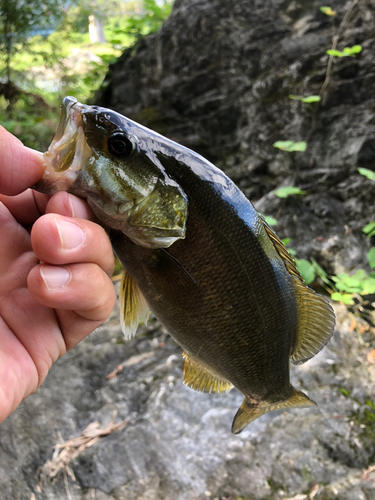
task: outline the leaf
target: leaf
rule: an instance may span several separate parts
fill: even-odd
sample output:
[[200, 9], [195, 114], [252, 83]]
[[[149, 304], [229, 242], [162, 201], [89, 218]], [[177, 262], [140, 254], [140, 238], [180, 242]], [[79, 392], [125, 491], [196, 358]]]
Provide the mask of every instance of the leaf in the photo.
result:
[[363, 280], [361, 283], [362, 291], [361, 290], [361, 295], [366, 295], [375, 294], [375, 279], [370, 277], [367, 277], [369, 278]]
[[367, 274], [365, 270], [361, 269], [360, 269], [356, 271], [356, 273], [351, 277], [359, 280], [363, 280], [363, 279], [367, 278]]
[[368, 253], [367, 255], [369, 262], [370, 267], [373, 269], [375, 268], [375, 247], [372, 247]]
[[299, 189], [301, 188], [290, 186], [285, 186], [277, 189], [274, 193], [277, 197], [281, 198], [285, 198], [291, 195], [303, 195], [307, 194], [306, 191]]
[[311, 261], [314, 268], [317, 274], [322, 280], [322, 281], [328, 285], [330, 285], [330, 282], [327, 276], [327, 274], [321, 266], [317, 263], [315, 259], [311, 258]]
[[284, 238], [283, 240], [282, 238], [282, 243], [286, 246], [290, 243], [291, 239], [289, 238]]
[[321, 101], [321, 97], [317, 95], [313, 95], [305, 97], [293, 95], [289, 95], [289, 98], [293, 100], [300, 100], [301, 102], [308, 103], [312, 103], [319, 102]]
[[371, 221], [370, 223], [365, 226], [362, 230], [368, 237], [374, 236], [375, 234], [375, 221]]
[[299, 142], [295, 142], [290, 140], [288, 141], [278, 141], [273, 144], [274, 147], [285, 151], [292, 152], [297, 151], [302, 152], [306, 151], [307, 145], [307, 143], [303, 141]]
[[269, 226], [273, 226], [277, 224], [278, 222], [274, 217], [262, 214], [262, 215], [266, 222]]
[[351, 305], [354, 303], [352, 294], [342, 294], [338, 292], [335, 292], [331, 294], [331, 299], [335, 301], [342, 302], [343, 302], [344, 304]]
[[341, 387], [339, 387], [340, 392], [346, 397], [349, 397], [350, 393], [348, 389]]
[[336, 11], [332, 10], [333, 9], [329, 6], [321, 6], [320, 9], [321, 12], [328, 16], [334, 16], [338, 13]]
[[364, 176], [371, 180], [375, 180], [375, 172], [372, 170], [364, 168], [358, 168], [359, 173]]
[[296, 261], [297, 267], [297, 268], [307, 285], [313, 282], [315, 278], [315, 270], [311, 263], [305, 259], [299, 259]]
[[331, 49], [330, 49], [325, 52], [329, 55], [330, 55], [338, 57], [340, 57], [340, 58], [344, 56], [345, 55], [341, 52], [337, 50]]
[[343, 50], [344, 55], [349, 56], [359, 53], [362, 51], [362, 46], [360, 45], [355, 45], [351, 47], [345, 47]]

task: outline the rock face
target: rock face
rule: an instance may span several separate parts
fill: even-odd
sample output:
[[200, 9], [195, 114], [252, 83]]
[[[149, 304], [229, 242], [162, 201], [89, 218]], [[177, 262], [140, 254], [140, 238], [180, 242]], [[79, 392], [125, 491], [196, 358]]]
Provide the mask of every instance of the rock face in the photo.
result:
[[[68, 490], [74, 500], [175, 500], [226, 499], [279, 500], [309, 493], [318, 487], [316, 500], [375, 500], [374, 473], [364, 473], [375, 461], [374, 407], [375, 365], [368, 365], [365, 360], [367, 347], [358, 343], [355, 334], [349, 330], [350, 323], [345, 309], [338, 305], [336, 312], [340, 326], [327, 348], [306, 364], [292, 369], [292, 382], [295, 387], [303, 390], [318, 403], [318, 408], [269, 413], [251, 424], [238, 436], [230, 435], [230, 424], [243, 397], [236, 391], [220, 396], [197, 393], [182, 385], [183, 362], [180, 349], [155, 321], [133, 341], [124, 344], [116, 310], [107, 324], [56, 363], [42, 387], [0, 426], [0, 498], [18, 500], [47, 500], [68, 498], [62, 472], [55, 485], [47, 478], [40, 482], [40, 472], [46, 461], [52, 459], [54, 445], [80, 435], [90, 422], [98, 421], [105, 427], [117, 412], [116, 421], [130, 419], [126, 428], [103, 438], [85, 451], [69, 464], [77, 478], [75, 482], [68, 478]], [[114, 378], [106, 381], [106, 377], [120, 362], [124, 369]]]
[[[113, 65], [96, 103], [109, 107], [197, 151], [221, 168], [232, 178], [263, 213], [277, 215], [278, 223], [276, 230], [281, 237], [289, 237], [300, 258], [314, 256], [330, 273], [353, 269], [364, 264], [369, 245], [360, 229], [375, 217], [375, 184], [357, 173], [359, 166], [375, 170], [375, 74], [373, 60], [375, 49], [375, 2], [360, 0], [343, 27], [337, 48], [362, 44], [363, 51], [355, 57], [335, 58], [328, 86], [322, 94], [322, 103], [308, 104], [289, 99], [289, 95], [306, 96], [319, 94], [325, 81], [328, 62], [327, 49], [331, 48], [333, 24], [337, 30], [352, 2], [334, 1], [329, 3], [337, 13], [334, 20], [320, 11], [321, 1], [308, 0], [176, 0], [173, 13], [160, 32], [141, 41], [136, 50], [130, 49]], [[279, 140], [307, 141], [306, 153], [290, 153], [273, 148], [273, 143]], [[293, 185], [308, 191], [305, 197], [276, 198], [272, 191], [281, 185]]]
[[[375, 500], [375, 473], [369, 471], [375, 460], [375, 365], [365, 361], [374, 334], [356, 335], [346, 309], [336, 305], [338, 325], [331, 343], [317, 356], [302, 366], [292, 368], [292, 383], [318, 403], [318, 408], [268, 413], [253, 423], [239, 436], [230, 435], [231, 421], [243, 398], [235, 390], [220, 396], [196, 393], [182, 385], [183, 362], [180, 349], [155, 321], [131, 342], [124, 343], [120, 330], [117, 309], [107, 324], [56, 363], [42, 387], [0, 426], [0, 498], [16, 500], [51, 500], [69, 498], [77, 500], [238, 500], [279, 500], [289, 498], [324, 500]], [[126, 52], [113, 67], [97, 103], [111, 107], [202, 153], [229, 174], [263, 213], [276, 216], [278, 235], [290, 237], [299, 257], [314, 256], [329, 272], [365, 266], [369, 244], [360, 229], [375, 217], [375, 183], [358, 174], [358, 166], [375, 170], [375, 74], [373, 66], [375, 1], [359, 0], [342, 31], [337, 49], [361, 43], [361, 55], [334, 60], [331, 78], [320, 104], [309, 105], [289, 99], [289, 94], [308, 96], [321, 92], [328, 61], [326, 50], [331, 47], [332, 19], [319, 12], [320, 1], [308, 0], [176, 0], [174, 11], [159, 33], [142, 40], [137, 47]], [[115, 422], [128, 419], [126, 428], [102, 438], [69, 463], [77, 481], [60, 474], [54, 484], [40, 473], [45, 462], [52, 459], [54, 445], [80, 435], [91, 422], [98, 421], [105, 427], [116, 412]], [[272, 148], [275, 140], [306, 140], [308, 145], [306, 153], [289, 153]], [[296, 185], [309, 194], [280, 200], [271, 191], [282, 185]], [[330, 1], [331, 7], [337, 11], [336, 30], [352, 2]], [[105, 377], [121, 363], [124, 370], [108, 381]]]

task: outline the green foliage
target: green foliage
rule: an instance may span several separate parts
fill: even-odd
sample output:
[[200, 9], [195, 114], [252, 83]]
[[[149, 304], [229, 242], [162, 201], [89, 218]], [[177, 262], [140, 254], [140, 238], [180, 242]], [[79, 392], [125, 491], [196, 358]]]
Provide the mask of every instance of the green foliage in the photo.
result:
[[[375, 267], [375, 247], [372, 247], [369, 252], [368, 251], [367, 257], [369, 261], [369, 265], [373, 270]], [[373, 274], [375, 274], [374, 272]]]
[[304, 103], [314, 103], [319, 102], [321, 101], [321, 97], [317, 95], [313, 95], [305, 97], [293, 95], [289, 95], [289, 98], [293, 100], [298, 100]]
[[320, 9], [321, 12], [328, 16], [334, 16], [338, 13], [336, 11], [332, 10], [333, 9], [329, 6], [321, 6]]
[[162, 5], [158, 5], [155, 0], [144, 0], [144, 10], [138, 15], [129, 18], [126, 29], [130, 34], [137, 38], [158, 30], [165, 19], [170, 15], [172, 8], [172, 1], [165, 1]]
[[0, 97], [0, 123], [9, 131], [15, 135], [27, 146], [42, 151], [46, 151], [54, 135], [58, 125], [59, 119], [59, 111], [57, 105], [56, 108], [42, 104], [33, 95], [24, 94], [16, 101], [11, 118], [7, 110], [7, 103], [4, 97]]
[[315, 277], [315, 270], [312, 264], [308, 260], [304, 259], [296, 259], [296, 262], [297, 268], [301, 275], [307, 285], [311, 284], [314, 281]]
[[269, 226], [272, 226], [277, 225], [277, 221], [278, 222], [274, 217], [262, 214], [261, 214], [264, 219]]
[[372, 170], [364, 168], [358, 168], [359, 173], [364, 176], [371, 180], [375, 180], [375, 172]]
[[2, 72], [6, 74], [7, 80], [10, 80], [12, 63], [15, 55], [21, 51], [25, 52], [32, 53], [33, 49], [32, 44], [33, 36], [39, 32], [54, 29], [64, 19], [66, 8], [69, 3], [63, 0], [28, 0], [27, 2], [14, 0], [3, 0], [0, 4], [0, 64], [2, 67]]
[[343, 387], [339, 387], [340, 392], [347, 398], [350, 396], [350, 391], [347, 389]]
[[307, 145], [306, 141], [296, 142], [293, 141], [290, 140], [286, 141], [278, 141], [273, 144], [274, 147], [285, 151], [292, 152], [296, 151], [301, 152], [302, 152], [306, 151]]
[[375, 221], [371, 221], [370, 223], [365, 226], [362, 230], [369, 238], [373, 236], [375, 236]]
[[299, 189], [301, 188], [290, 186], [285, 186], [278, 188], [274, 193], [277, 197], [282, 198], [286, 198], [291, 195], [305, 195], [306, 191]]
[[331, 49], [327, 50], [327, 54], [330, 55], [341, 58], [344, 57], [354, 57], [354, 56], [362, 51], [362, 46], [360, 45], [356, 45], [352, 47], [345, 47], [342, 52], [337, 50]]
[[375, 294], [375, 273], [368, 274], [363, 269], [359, 269], [355, 274], [349, 275], [346, 273], [340, 273], [336, 276], [331, 276], [332, 281], [334, 282], [336, 291], [331, 294], [332, 300], [339, 301], [349, 305], [354, 303], [353, 299], [355, 294], [364, 295]]
[[290, 238], [285, 238], [281, 240], [283, 241], [282, 242], [287, 248], [287, 249], [291, 256], [294, 256], [298, 253], [292, 248], [287, 246], [290, 242]]

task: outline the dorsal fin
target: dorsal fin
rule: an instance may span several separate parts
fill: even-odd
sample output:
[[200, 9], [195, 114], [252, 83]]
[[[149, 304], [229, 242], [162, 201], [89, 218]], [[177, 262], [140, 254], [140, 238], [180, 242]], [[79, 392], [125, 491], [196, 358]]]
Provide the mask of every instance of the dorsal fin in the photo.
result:
[[335, 325], [335, 316], [332, 308], [325, 298], [317, 294], [304, 283], [294, 278], [295, 283], [297, 290], [297, 300], [299, 321], [299, 325], [296, 343], [290, 357], [293, 364], [301, 364], [309, 360], [321, 350], [327, 343], [332, 336]]
[[287, 270], [292, 277], [296, 288], [299, 324], [296, 341], [290, 356], [291, 360], [294, 364], [301, 364], [312, 358], [315, 355], [325, 346], [331, 337], [335, 326], [335, 316], [332, 308], [326, 299], [316, 293], [306, 285], [296, 266], [295, 262], [282, 242], [270, 226], [265, 221], [261, 215], [262, 221], [266, 231], [280, 257], [282, 258]]
[[230, 390], [233, 386], [229, 381], [221, 377], [192, 355], [184, 350], [183, 355], [185, 359], [184, 372], [184, 377], [183, 381], [185, 385], [197, 391], [209, 393], [224, 393]]
[[120, 319], [121, 327], [125, 337], [128, 339], [132, 338], [136, 333], [140, 319], [146, 324], [150, 314], [150, 310], [143, 295], [131, 276], [124, 270], [123, 271], [119, 293], [120, 315]]
[[296, 266], [296, 264], [292, 257], [285, 246], [271, 227], [267, 223], [264, 218], [260, 213], [259, 215], [263, 224], [268, 236], [272, 242], [276, 250], [279, 255], [283, 260], [286, 267], [288, 271], [291, 275], [296, 277], [303, 282], [303, 280]]

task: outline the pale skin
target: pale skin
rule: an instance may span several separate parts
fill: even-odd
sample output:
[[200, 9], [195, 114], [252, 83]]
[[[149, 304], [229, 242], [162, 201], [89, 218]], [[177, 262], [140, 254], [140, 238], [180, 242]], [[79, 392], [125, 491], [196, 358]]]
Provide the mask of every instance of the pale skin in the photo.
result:
[[110, 279], [114, 265], [112, 248], [105, 231], [94, 222], [95, 218], [86, 203], [82, 200], [65, 192], [58, 193], [51, 197], [34, 192], [30, 188], [42, 177], [44, 170], [42, 153], [24, 147], [20, 141], [0, 126], [0, 422], [7, 418], [25, 398], [31, 394], [41, 385], [53, 363], [105, 321], [113, 309], [116, 297], [113, 285]]

